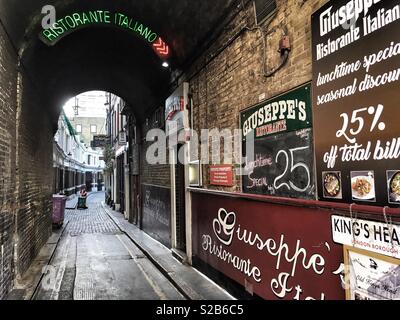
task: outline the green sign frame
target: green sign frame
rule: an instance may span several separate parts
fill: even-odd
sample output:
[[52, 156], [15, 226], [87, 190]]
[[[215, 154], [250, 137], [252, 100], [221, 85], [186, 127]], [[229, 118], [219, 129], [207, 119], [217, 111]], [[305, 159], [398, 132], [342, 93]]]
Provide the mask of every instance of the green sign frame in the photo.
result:
[[241, 128], [244, 141], [248, 135], [254, 131], [254, 135], [255, 139], [261, 139], [269, 136], [273, 136], [278, 134], [295, 131], [303, 129], [312, 128], [312, 114], [311, 91], [311, 82], [290, 91], [277, 96], [265, 101], [242, 112], [241, 113]]

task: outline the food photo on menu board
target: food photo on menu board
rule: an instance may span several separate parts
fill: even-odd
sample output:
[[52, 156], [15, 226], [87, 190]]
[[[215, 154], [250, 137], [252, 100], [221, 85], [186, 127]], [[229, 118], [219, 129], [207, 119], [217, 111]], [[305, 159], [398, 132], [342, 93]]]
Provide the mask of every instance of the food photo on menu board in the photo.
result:
[[400, 170], [396, 171], [387, 171], [388, 185], [388, 187], [389, 203], [394, 204], [400, 204]]
[[375, 202], [376, 198], [374, 173], [371, 171], [355, 171], [351, 172], [352, 194], [353, 200], [368, 201]]
[[342, 199], [342, 185], [341, 172], [323, 172], [323, 187], [324, 197], [327, 198], [338, 199]]

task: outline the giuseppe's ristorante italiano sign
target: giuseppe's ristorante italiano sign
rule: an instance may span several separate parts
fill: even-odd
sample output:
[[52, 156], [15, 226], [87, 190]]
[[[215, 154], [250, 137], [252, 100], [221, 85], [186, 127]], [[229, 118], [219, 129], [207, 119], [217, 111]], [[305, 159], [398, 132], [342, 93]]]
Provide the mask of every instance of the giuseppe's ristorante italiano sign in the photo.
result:
[[312, 18], [313, 58], [313, 109], [317, 172], [319, 198], [323, 200], [397, 207], [400, 205], [400, 101], [399, 86], [400, 74], [400, 0], [380, 0], [358, 1], [340, 0], [330, 2], [315, 13]]
[[247, 110], [242, 113], [242, 125], [243, 137], [245, 138], [254, 131], [256, 140], [258, 139], [280, 133], [284, 133], [297, 130], [311, 127], [312, 122], [311, 113], [310, 86], [305, 86], [271, 99]]
[[268, 300], [280, 299], [291, 300], [318, 299], [316, 300], [344, 299], [344, 292], [342, 286], [341, 275], [344, 270], [342, 246], [334, 243], [332, 239], [329, 215], [315, 209], [285, 206], [270, 204], [267, 210], [264, 202], [252, 201], [227, 195], [198, 193], [194, 192], [192, 196], [193, 220], [192, 226], [193, 238], [193, 260], [195, 265], [202, 261], [245, 287], [248, 291]]

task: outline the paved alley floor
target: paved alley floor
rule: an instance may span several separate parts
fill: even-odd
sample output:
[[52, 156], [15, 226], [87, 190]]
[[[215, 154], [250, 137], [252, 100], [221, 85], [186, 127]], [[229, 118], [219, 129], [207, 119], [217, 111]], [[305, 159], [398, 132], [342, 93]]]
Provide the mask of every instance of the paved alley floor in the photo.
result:
[[67, 225], [59, 244], [34, 297], [37, 300], [179, 300], [184, 298], [179, 292], [147, 258], [139, 248], [124, 234], [120, 230], [103, 209], [101, 203], [104, 199], [104, 193], [91, 194], [88, 200], [88, 210], [66, 210], [66, 221]]

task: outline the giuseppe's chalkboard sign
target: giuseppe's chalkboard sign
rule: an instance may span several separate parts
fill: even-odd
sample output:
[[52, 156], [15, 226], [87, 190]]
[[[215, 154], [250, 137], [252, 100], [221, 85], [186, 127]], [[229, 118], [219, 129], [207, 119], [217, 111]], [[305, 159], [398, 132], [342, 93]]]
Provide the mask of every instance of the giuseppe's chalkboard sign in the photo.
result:
[[310, 86], [306, 85], [270, 100], [246, 111], [241, 115], [241, 126], [244, 139], [243, 143], [245, 152], [246, 140], [251, 133], [255, 137], [254, 156], [243, 154], [246, 160], [242, 170], [243, 180], [242, 189], [244, 193], [260, 194], [284, 197], [315, 199], [315, 191], [313, 167], [313, 144], [311, 124], [312, 123]]
[[400, 69], [400, 4], [398, 0], [351, 1], [347, 0], [332, 1], [312, 15], [313, 57], [313, 112], [319, 200], [322, 200], [396, 207], [400, 206], [400, 100], [399, 91]]

